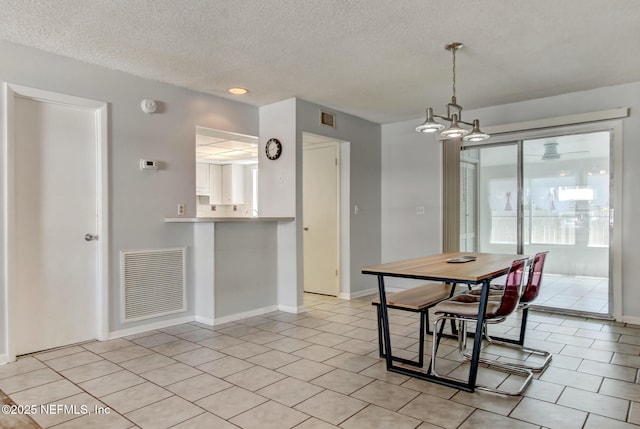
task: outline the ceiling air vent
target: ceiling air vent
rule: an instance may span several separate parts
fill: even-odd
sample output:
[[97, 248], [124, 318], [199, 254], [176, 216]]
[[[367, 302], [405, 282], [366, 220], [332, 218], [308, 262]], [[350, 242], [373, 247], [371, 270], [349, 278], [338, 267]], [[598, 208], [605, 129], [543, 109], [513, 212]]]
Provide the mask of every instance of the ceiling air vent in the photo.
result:
[[321, 125], [329, 126], [330, 127], [335, 128], [335, 115], [332, 113], [327, 112], [323, 111], [320, 111], [320, 121]]

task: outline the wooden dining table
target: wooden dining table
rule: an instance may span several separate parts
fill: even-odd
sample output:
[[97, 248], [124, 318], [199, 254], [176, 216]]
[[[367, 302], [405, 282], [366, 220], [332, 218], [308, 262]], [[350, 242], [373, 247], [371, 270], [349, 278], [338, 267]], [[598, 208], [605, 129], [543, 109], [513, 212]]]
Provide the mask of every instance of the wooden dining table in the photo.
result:
[[386, 367], [388, 371], [394, 372], [430, 381], [471, 392], [475, 390], [482, 340], [482, 329], [475, 329], [472, 356], [468, 378], [466, 382], [440, 377], [431, 373], [430, 368], [425, 372], [394, 364], [391, 345], [385, 285], [385, 277], [393, 277], [426, 280], [456, 284], [477, 285], [482, 285], [477, 326], [483, 325], [491, 280], [506, 274], [514, 260], [523, 258], [523, 255], [486, 253], [452, 252], [364, 267], [362, 273], [377, 276], [380, 301], [383, 341], [386, 352]]

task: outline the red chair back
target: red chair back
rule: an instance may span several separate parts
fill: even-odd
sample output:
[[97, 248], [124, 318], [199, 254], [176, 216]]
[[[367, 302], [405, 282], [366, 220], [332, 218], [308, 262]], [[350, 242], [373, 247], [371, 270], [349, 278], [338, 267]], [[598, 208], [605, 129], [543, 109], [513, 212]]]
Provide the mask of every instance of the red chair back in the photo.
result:
[[526, 259], [514, 260], [506, 276], [506, 280], [504, 290], [499, 308], [495, 312], [494, 317], [503, 317], [512, 313], [517, 307], [520, 299]]
[[540, 252], [535, 255], [528, 274], [528, 280], [520, 300], [523, 303], [529, 303], [535, 300], [539, 293], [541, 283], [544, 264], [547, 252]]

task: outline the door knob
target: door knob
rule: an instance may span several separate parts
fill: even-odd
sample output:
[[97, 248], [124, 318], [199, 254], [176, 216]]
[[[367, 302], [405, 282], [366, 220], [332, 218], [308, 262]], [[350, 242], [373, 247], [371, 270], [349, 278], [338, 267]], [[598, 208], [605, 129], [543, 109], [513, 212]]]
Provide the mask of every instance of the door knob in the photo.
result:
[[84, 237], [85, 241], [90, 241], [97, 240], [98, 236], [93, 234], [87, 233]]

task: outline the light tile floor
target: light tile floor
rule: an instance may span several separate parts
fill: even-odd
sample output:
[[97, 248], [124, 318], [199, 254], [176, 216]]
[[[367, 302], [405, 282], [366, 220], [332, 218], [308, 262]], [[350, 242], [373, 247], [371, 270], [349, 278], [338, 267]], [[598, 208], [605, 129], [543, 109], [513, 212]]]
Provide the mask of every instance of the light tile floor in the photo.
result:
[[[620, 429], [640, 426], [640, 385], [637, 378], [640, 365], [640, 326], [535, 312], [530, 316], [527, 344], [555, 352], [550, 368], [537, 376], [522, 396], [509, 397], [480, 392], [470, 393], [388, 372], [377, 352], [376, 314], [368, 299], [348, 301], [323, 296], [305, 295], [306, 313], [298, 315], [276, 312], [214, 327], [193, 322], [104, 342], [92, 342], [28, 356], [0, 367], [0, 387], [9, 397], [0, 396], [3, 405], [12, 401], [19, 407], [51, 403], [48, 415], [37, 408], [31, 420], [25, 415], [0, 414], [1, 428], [96, 428], [100, 429], [159, 428], [329, 429], [388, 428], [450, 429], [505, 428]], [[391, 311], [392, 340], [398, 354], [415, 359], [417, 348], [417, 314]], [[440, 348], [439, 370], [464, 378], [468, 365], [459, 358], [452, 341], [446, 340]], [[519, 380], [514, 377], [482, 367], [478, 380], [484, 384], [508, 386]], [[518, 358], [517, 352], [489, 345], [485, 352], [504, 359]], [[509, 335], [517, 331], [517, 318], [490, 328]]]
[[609, 295], [609, 290], [608, 279], [604, 278], [580, 277], [549, 274], [545, 273], [543, 285], [540, 292], [540, 296], [535, 301], [536, 306], [547, 308], [563, 309], [607, 315], [609, 311], [608, 307]]

